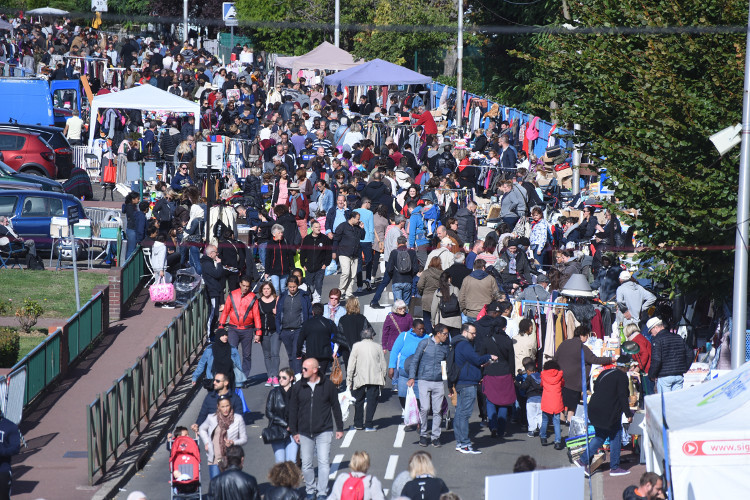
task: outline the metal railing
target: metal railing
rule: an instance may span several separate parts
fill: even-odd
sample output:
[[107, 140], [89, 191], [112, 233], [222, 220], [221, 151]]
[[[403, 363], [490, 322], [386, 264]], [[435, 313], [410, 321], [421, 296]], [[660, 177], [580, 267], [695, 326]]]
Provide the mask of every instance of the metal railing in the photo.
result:
[[105, 300], [104, 291], [99, 291], [77, 312], [69, 318], [65, 329], [59, 328], [11, 368], [11, 378], [18, 370], [27, 369], [26, 388], [23, 402], [24, 408], [59, 376], [67, 371], [68, 365], [76, 361], [82, 352], [88, 347], [105, 331], [106, 327], [102, 321], [104, 310]]
[[122, 304], [126, 303], [136, 291], [144, 273], [145, 266], [143, 250], [139, 245], [134, 253], [126, 260], [122, 266], [121, 285], [122, 287], [120, 299]]
[[89, 483], [93, 485], [93, 478], [97, 473], [106, 474], [109, 459], [116, 460], [121, 452], [120, 446], [124, 444], [131, 445], [131, 440], [141, 429], [141, 425], [149, 422], [161, 399], [174, 389], [177, 377], [183, 375], [188, 371], [191, 357], [199, 351], [205, 337], [206, 316], [208, 312], [203, 293], [198, 293], [190, 301], [182, 312], [157, 338], [141, 357], [113, 385], [86, 408]]

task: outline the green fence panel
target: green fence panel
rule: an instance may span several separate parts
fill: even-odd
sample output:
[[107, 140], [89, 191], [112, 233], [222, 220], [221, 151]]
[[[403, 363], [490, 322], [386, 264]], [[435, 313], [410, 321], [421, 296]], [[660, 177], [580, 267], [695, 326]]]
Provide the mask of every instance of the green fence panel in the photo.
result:
[[122, 287], [121, 304], [126, 303], [131, 297], [137, 288], [144, 273], [145, 266], [143, 252], [142, 248], [139, 246], [133, 254], [125, 262], [122, 267], [122, 274], [121, 283]]
[[73, 316], [68, 321], [68, 348], [69, 362], [72, 362], [103, 333], [102, 322], [103, 292], [100, 291]]

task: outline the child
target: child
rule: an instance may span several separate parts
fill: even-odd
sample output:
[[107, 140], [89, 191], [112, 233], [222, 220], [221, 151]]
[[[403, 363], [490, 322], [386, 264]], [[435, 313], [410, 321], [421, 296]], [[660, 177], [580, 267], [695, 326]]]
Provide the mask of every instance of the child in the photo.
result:
[[189, 436], [189, 432], [187, 428], [182, 426], [179, 426], [174, 429], [174, 433], [168, 433], [167, 438], [166, 444], [167, 450], [171, 452], [172, 445], [175, 438], [181, 436]]
[[564, 447], [561, 440], [560, 419], [560, 415], [564, 409], [562, 397], [562, 388], [564, 384], [563, 374], [558, 363], [553, 360], [545, 362], [541, 376], [541, 384], [543, 390], [541, 400], [541, 409], [543, 413], [542, 417], [540, 433], [540, 439], [543, 446], [547, 445], [547, 429], [550, 417], [552, 419], [555, 432], [555, 439], [554, 448], [561, 451]]
[[539, 434], [542, 423], [542, 413], [541, 406], [543, 390], [541, 385], [542, 381], [540, 373], [536, 371], [535, 361], [529, 357], [525, 357], [522, 362], [523, 366], [526, 371], [524, 380], [519, 385], [520, 391], [525, 394], [526, 400], [526, 412], [528, 427], [528, 437], [533, 437]]
[[437, 227], [437, 223], [440, 215], [440, 211], [438, 206], [433, 204], [432, 200], [428, 199], [424, 199], [424, 206], [422, 210], [422, 214], [424, 219], [425, 232], [428, 238], [433, 235]]

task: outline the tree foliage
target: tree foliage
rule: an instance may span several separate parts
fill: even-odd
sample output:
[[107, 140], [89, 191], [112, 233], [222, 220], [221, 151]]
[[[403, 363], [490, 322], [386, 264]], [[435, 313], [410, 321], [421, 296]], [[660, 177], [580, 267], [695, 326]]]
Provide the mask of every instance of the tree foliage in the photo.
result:
[[[581, 124], [590, 151], [597, 156], [607, 157], [603, 164], [617, 183], [616, 195], [625, 205], [640, 209], [640, 215], [634, 223], [649, 249], [643, 256], [656, 263], [653, 275], [682, 291], [697, 290], [719, 298], [731, 295], [733, 253], [725, 248], [734, 244], [738, 171], [738, 149], [721, 160], [707, 136], [741, 120], [742, 80], [744, 65], [744, 34], [709, 34], [687, 31], [676, 34], [576, 34], [575, 29], [568, 35], [545, 35], [537, 37], [538, 56], [519, 52], [514, 54], [535, 65], [528, 91], [536, 97], [537, 111], [545, 111], [551, 99], [561, 104], [560, 115], [562, 121]], [[706, 0], [675, 3], [668, 0], [586, 0], [570, 5], [575, 27], [689, 27], [745, 24], [748, 6], [739, 1]]]

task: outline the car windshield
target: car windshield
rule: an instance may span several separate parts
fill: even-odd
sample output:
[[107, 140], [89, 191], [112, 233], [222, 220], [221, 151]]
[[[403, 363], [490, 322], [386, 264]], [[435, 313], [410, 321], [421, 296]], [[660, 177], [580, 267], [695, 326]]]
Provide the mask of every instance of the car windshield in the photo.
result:
[[16, 172], [3, 162], [0, 162], [0, 172], [1, 172], [5, 175], [12, 175], [16, 173]]

